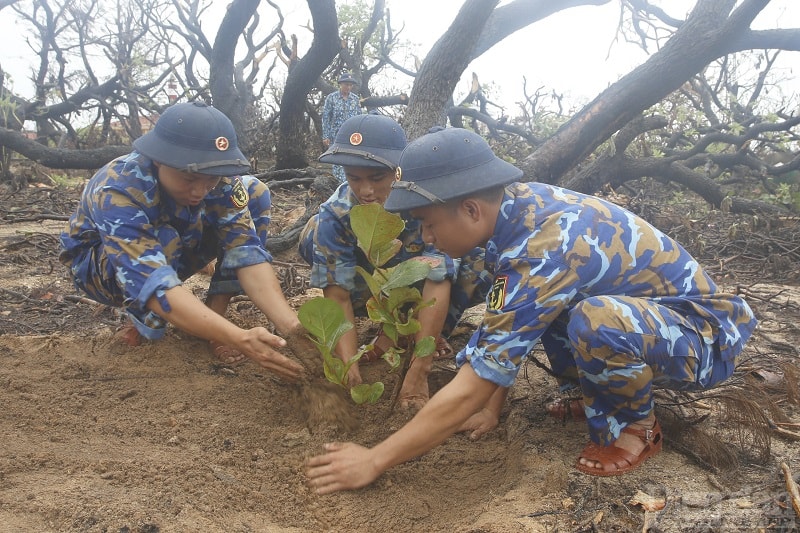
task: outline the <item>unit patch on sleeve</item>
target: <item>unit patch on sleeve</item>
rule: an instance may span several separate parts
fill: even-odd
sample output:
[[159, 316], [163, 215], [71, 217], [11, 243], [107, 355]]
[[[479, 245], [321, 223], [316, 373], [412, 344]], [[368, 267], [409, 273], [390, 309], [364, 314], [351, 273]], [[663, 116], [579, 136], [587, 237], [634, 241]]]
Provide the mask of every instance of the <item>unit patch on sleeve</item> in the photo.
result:
[[231, 194], [231, 199], [233, 204], [236, 208], [241, 209], [245, 207], [248, 203], [249, 199], [248, 193], [243, 184], [241, 180], [236, 179], [233, 184]]
[[489, 293], [487, 305], [490, 310], [502, 310], [505, 300], [508, 280], [508, 276], [503, 275], [496, 277]]

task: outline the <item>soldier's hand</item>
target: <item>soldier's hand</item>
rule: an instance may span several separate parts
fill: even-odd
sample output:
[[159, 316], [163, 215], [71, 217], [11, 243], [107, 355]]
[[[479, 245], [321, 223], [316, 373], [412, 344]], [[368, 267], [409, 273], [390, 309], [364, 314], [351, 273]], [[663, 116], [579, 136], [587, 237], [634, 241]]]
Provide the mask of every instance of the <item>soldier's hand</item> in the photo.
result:
[[263, 327], [256, 327], [246, 331], [240, 343], [237, 343], [237, 348], [255, 362], [268, 370], [289, 381], [299, 381], [306, 373], [303, 365], [287, 357], [277, 350], [287, 345], [285, 340], [271, 333]]

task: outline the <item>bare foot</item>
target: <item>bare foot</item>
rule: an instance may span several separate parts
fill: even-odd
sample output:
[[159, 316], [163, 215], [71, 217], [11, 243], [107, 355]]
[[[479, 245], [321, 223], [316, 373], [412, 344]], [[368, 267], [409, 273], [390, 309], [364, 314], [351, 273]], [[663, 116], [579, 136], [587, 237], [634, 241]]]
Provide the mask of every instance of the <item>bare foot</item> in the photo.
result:
[[402, 387], [399, 396], [399, 404], [402, 409], [419, 410], [426, 404], [430, 397], [428, 382], [427, 378], [430, 370], [430, 365], [421, 364], [424, 360], [417, 359], [410, 367], [404, 379]]

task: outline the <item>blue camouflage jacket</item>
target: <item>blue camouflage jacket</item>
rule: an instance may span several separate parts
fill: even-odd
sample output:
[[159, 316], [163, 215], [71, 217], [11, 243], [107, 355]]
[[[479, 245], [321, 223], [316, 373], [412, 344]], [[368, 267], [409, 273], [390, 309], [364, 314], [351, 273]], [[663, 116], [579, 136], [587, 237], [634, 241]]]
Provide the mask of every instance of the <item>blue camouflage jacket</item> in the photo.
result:
[[361, 114], [360, 101], [359, 96], [351, 91], [347, 98], [343, 98], [338, 90], [326, 96], [323, 107], [322, 116], [322, 139], [328, 139], [333, 142], [338, 131], [342, 124], [348, 119]]
[[214, 232], [224, 252], [222, 272], [229, 275], [239, 268], [272, 260], [256, 232], [248, 207], [248, 194], [239, 177], [223, 178], [199, 206], [179, 206], [159, 186], [153, 161], [135, 151], [109, 163], [95, 174], [86, 185], [79, 205], [62, 234], [60, 260], [71, 269], [77, 287], [101, 303], [143, 310], [147, 301], [155, 294], [164, 310], [170, 310], [163, 291], [178, 285], [217, 256], [217, 250], [202, 246], [205, 232]]
[[700, 266], [679, 244], [642, 219], [616, 205], [598, 198], [539, 183], [516, 183], [506, 187], [494, 233], [486, 247], [486, 267], [494, 281], [486, 301], [487, 309], [482, 323], [457, 357], [458, 364], [470, 363], [478, 375], [501, 386], [511, 386], [525, 358], [539, 338], [559, 316], [587, 297], [603, 295], [622, 295], [650, 299], [684, 314], [702, 318], [706, 328], [701, 332], [707, 344], [717, 344], [719, 357], [732, 362], [754, 330], [756, 321], [747, 303], [738, 296], [722, 293]]
[[[351, 292], [356, 289], [357, 284], [364, 285], [363, 281], [357, 275], [356, 264], [370, 270], [369, 266], [358, 245], [350, 223], [350, 210], [359, 203], [347, 183], [342, 183], [326, 202], [320, 205], [319, 213], [309, 223], [301, 236], [299, 247], [301, 254], [311, 266], [310, 283], [312, 287], [324, 288], [330, 285], [339, 286]], [[419, 222], [413, 219], [405, 220], [405, 228], [398, 237], [403, 244], [399, 252], [384, 267], [390, 267], [416, 256], [426, 256], [441, 260], [438, 266], [433, 267], [427, 278], [438, 282], [446, 278], [452, 281], [456, 279], [460, 263], [423, 242]]]

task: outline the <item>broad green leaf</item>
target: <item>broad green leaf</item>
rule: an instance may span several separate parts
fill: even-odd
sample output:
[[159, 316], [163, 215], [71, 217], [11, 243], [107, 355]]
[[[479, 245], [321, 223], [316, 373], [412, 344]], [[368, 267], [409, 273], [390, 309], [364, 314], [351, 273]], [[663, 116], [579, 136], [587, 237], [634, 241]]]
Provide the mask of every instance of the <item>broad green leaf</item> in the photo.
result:
[[401, 263], [389, 271], [389, 280], [380, 288], [385, 294], [391, 290], [400, 287], [408, 287], [413, 285], [417, 282], [426, 278], [432, 268], [425, 262], [409, 260]]
[[397, 345], [398, 339], [398, 332], [394, 323], [390, 321], [390, 322], [383, 323], [382, 330], [383, 328], [383, 333], [393, 341], [393, 344]]
[[408, 321], [404, 323], [396, 323], [397, 330], [399, 335], [406, 336], [413, 335], [420, 330], [421, 326], [418, 320], [412, 317], [408, 319]]
[[381, 302], [373, 297], [367, 301], [366, 306], [368, 317], [374, 322], [383, 323], [393, 321], [392, 315], [383, 308]]
[[397, 239], [395, 239], [384, 245], [376, 245], [371, 248], [369, 252], [369, 258], [372, 264], [376, 265], [377, 267], [381, 267], [384, 265], [399, 252], [403, 245], [401, 241]]
[[327, 346], [331, 351], [345, 332], [353, 328], [352, 324], [346, 320], [343, 310], [335, 301], [321, 297], [317, 297], [306, 302], [299, 308], [298, 313], [299, 320], [310, 334], [317, 339], [318, 343]]
[[391, 347], [381, 356], [390, 366], [391, 370], [395, 370], [399, 368], [402, 362], [402, 358], [401, 354], [404, 350], [395, 347]]
[[404, 304], [411, 302], [417, 302], [421, 300], [421, 295], [419, 290], [413, 287], [398, 287], [390, 292], [386, 301], [386, 307], [389, 312], [392, 312], [400, 307]]
[[360, 384], [350, 389], [351, 398], [359, 405], [366, 403], [375, 404], [380, 398], [384, 391], [384, 384], [381, 382], [377, 382], [373, 384]]
[[359, 246], [375, 266], [382, 266], [391, 256], [386, 256], [392, 248], [398, 246], [394, 242], [403, 230], [405, 225], [401, 217], [387, 211], [379, 204], [356, 205], [351, 209], [350, 216], [351, 227], [358, 240]]
[[333, 383], [344, 386], [346, 373], [344, 362], [335, 357], [326, 357], [324, 360], [324, 373], [327, 380]]
[[415, 357], [425, 357], [429, 356], [433, 354], [436, 348], [436, 344], [434, 336], [427, 336], [415, 343], [413, 355]]
[[368, 272], [360, 266], [356, 266], [356, 271], [362, 278], [366, 283], [373, 297], [379, 298], [381, 294], [381, 283], [377, 280]]
[[435, 303], [437, 299], [433, 298], [426, 301], [419, 301], [415, 306], [412, 311], [413, 316], [417, 316], [420, 310], [425, 308], [432, 307]]

